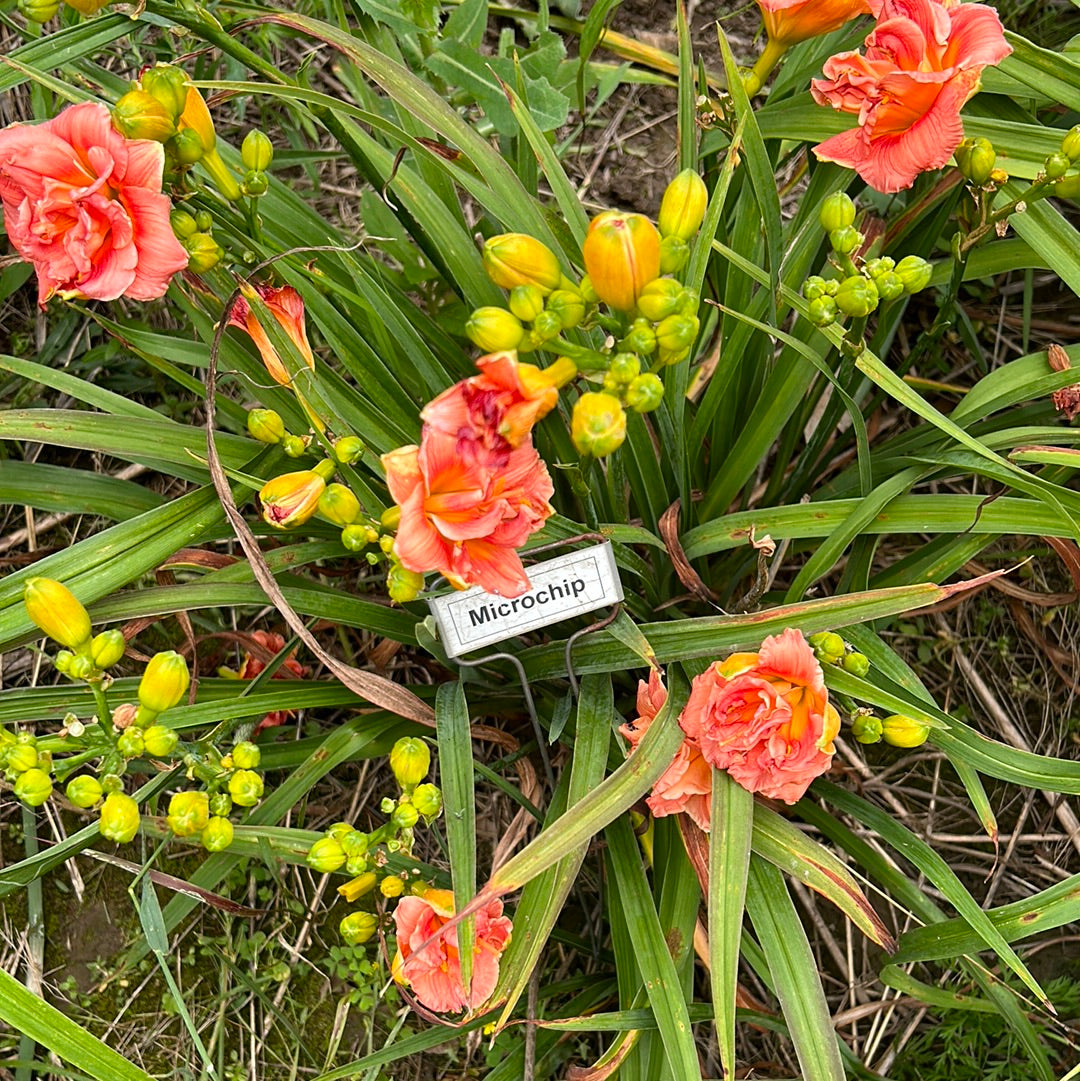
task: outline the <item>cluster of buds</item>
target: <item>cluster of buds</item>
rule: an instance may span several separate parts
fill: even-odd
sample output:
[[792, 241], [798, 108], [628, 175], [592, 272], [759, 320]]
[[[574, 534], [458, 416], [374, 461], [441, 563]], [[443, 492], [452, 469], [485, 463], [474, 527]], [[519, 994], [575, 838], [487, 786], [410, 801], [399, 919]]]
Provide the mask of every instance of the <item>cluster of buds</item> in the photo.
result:
[[930, 732], [930, 727], [913, 718], [898, 714], [880, 718], [867, 711], [860, 711], [854, 718], [851, 728], [853, 737], [862, 744], [871, 744], [883, 741], [893, 746], [906, 749], [917, 748], [926, 742]]
[[814, 274], [805, 281], [802, 292], [809, 302], [809, 317], [816, 326], [826, 327], [843, 317], [865, 318], [876, 310], [880, 302], [894, 300], [920, 291], [928, 285], [932, 274], [931, 264], [919, 256], [906, 256], [898, 262], [890, 257], [878, 257], [867, 260], [856, 255], [866, 238], [855, 226], [856, 208], [850, 197], [845, 192], [835, 192], [823, 202], [819, 217], [820, 223], [829, 235], [832, 251], [830, 262], [834, 274], [828, 278]]
[[170, 222], [174, 233], [189, 256], [188, 269], [194, 273], [204, 273], [210, 270], [220, 262], [224, 254], [223, 250], [212, 235], [213, 218], [209, 212], [204, 210], [193, 214], [186, 210], [176, 209], [170, 214]]
[[1051, 193], [1064, 198], [1075, 198], [1080, 196], [1080, 171], [1066, 176], [1070, 169], [1080, 163], [1080, 124], [1069, 129], [1063, 138], [1059, 152], [1049, 155], [1044, 165], [1045, 178], [1056, 181]]
[[62, 647], [54, 659], [54, 666], [63, 674], [74, 680], [101, 681], [106, 670], [116, 664], [124, 655], [125, 641], [122, 632], [114, 628], [93, 635], [90, 618], [84, 607], [62, 583], [42, 577], [28, 579], [24, 592], [25, 607], [31, 621], [50, 638]]
[[808, 640], [819, 662], [824, 665], [828, 664], [838, 666], [853, 675], [862, 678], [868, 674], [870, 666], [868, 658], [854, 649], [840, 635], [833, 632], [822, 632], [810, 636]]
[[[407, 890], [420, 893], [430, 885], [421, 881], [410, 883], [401, 874], [383, 873], [389, 853], [407, 856], [412, 852], [415, 826], [422, 820], [429, 826], [443, 810], [441, 793], [437, 786], [424, 780], [430, 769], [430, 749], [422, 739], [404, 736], [394, 744], [389, 757], [390, 768], [401, 790], [397, 799], [385, 798], [379, 807], [388, 818], [384, 825], [366, 834], [343, 822], [334, 824], [311, 847], [307, 855], [307, 864], [318, 873], [333, 873], [344, 869], [351, 879], [338, 888], [338, 892], [350, 905], [377, 890], [386, 899], [398, 898]], [[374, 935], [378, 925], [378, 918], [370, 911], [354, 911], [345, 916], [339, 925], [342, 936], [349, 945], [362, 945]]]
[[[958, 169], [974, 188], [981, 189], [994, 190], [1009, 179], [1006, 171], [996, 166], [996, 152], [991, 142], [984, 137], [963, 140], [954, 153]], [[1066, 158], [1065, 167], [1056, 176], [1063, 175], [1069, 164]], [[1051, 159], [1047, 158], [1048, 166]]]
[[3, 768], [5, 779], [13, 785], [14, 793], [19, 800], [31, 807], [40, 806], [48, 800], [53, 790], [53, 766], [51, 753], [38, 749], [37, 738], [31, 733], [24, 732], [14, 735], [5, 728], [0, 728], [0, 764]]
[[113, 125], [125, 138], [154, 140], [165, 145], [167, 169], [178, 174], [200, 162], [211, 177], [218, 191], [230, 202], [241, 197], [241, 189], [220, 156], [213, 122], [204, 99], [182, 70], [173, 66], [160, 64], [146, 70], [113, 107]]

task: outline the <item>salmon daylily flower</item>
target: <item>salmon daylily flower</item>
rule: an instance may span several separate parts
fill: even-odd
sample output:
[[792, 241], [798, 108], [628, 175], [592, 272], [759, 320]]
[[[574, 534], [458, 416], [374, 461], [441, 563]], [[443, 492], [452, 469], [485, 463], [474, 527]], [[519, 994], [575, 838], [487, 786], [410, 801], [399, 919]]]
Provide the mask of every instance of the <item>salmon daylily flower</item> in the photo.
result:
[[[266, 284], [254, 286], [258, 296], [281, 327], [289, 336], [303, 357], [308, 368], [315, 370], [315, 361], [306, 331], [304, 303], [298, 292], [291, 286], [274, 287]], [[255, 343], [269, 374], [279, 385], [290, 386], [291, 378], [287, 369], [246, 299], [241, 295], [235, 302], [230, 312], [227, 325], [239, 327], [247, 332]]]
[[725, 771], [745, 789], [792, 804], [801, 799], [812, 780], [829, 769], [841, 720], [835, 708], [829, 704], [822, 671], [811, 647], [799, 631], [790, 629], [764, 640], [759, 653], [739, 653], [713, 665], [693, 681], [690, 697], [679, 721], [688, 737], [696, 741], [706, 762]]
[[453, 895], [449, 890], [427, 889], [421, 897], [403, 896], [394, 910], [398, 949], [392, 964], [393, 977], [400, 983], [410, 986], [420, 1003], [435, 1012], [452, 1013], [482, 1005], [493, 993], [498, 979], [500, 955], [510, 941], [512, 921], [502, 914], [504, 906], [500, 900], [491, 901], [475, 914], [471, 989], [466, 990], [462, 979], [456, 927], [443, 931], [444, 926], [454, 914]]
[[858, 116], [858, 126], [829, 139], [813, 148], [818, 158], [853, 168], [872, 187], [887, 194], [909, 187], [921, 172], [943, 167], [964, 138], [960, 109], [978, 89], [982, 68], [997, 64], [1011, 52], [996, 12], [985, 4], [930, 0], [884, 0], [879, 9], [877, 26], [867, 38], [865, 56], [856, 50], [831, 57], [824, 65], [824, 79], [814, 79], [811, 90], [817, 102]]

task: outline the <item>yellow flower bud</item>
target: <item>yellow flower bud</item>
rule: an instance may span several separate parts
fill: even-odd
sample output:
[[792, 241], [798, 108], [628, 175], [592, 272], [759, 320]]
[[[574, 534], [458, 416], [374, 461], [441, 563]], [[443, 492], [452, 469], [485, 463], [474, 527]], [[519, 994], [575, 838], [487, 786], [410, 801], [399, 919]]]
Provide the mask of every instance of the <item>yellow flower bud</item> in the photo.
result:
[[55, 16], [61, 5], [60, 0], [18, 0], [17, 7], [21, 14], [30, 22], [41, 24], [48, 22]]
[[164, 758], [170, 755], [179, 742], [179, 737], [173, 729], [163, 725], [153, 725], [142, 731], [143, 741], [143, 748], [146, 753], [157, 758]]
[[429, 747], [425, 741], [416, 737], [402, 737], [394, 745], [390, 752], [389, 763], [396, 780], [403, 789], [410, 789], [416, 786], [428, 773], [431, 757]]
[[402, 802], [393, 812], [391, 816], [391, 823], [396, 827], [400, 829], [410, 829], [416, 824], [419, 819], [419, 813], [415, 807], [410, 803]]
[[143, 90], [133, 89], [121, 96], [112, 110], [113, 127], [127, 139], [146, 139], [164, 143], [178, 132], [173, 117], [164, 105], [155, 97]]
[[109, 629], [98, 634], [92, 639], [90, 653], [94, 666], [100, 669], [106, 669], [113, 666], [123, 657], [126, 643], [123, 633], [118, 629]]
[[703, 222], [708, 202], [708, 191], [702, 178], [692, 169], [684, 169], [670, 182], [663, 195], [658, 219], [659, 233], [663, 237], [673, 236], [687, 242], [697, 232]]
[[37, 767], [39, 758], [35, 743], [25, 742], [18, 742], [7, 747], [5, 757], [7, 768], [13, 772], [20, 773], [28, 770]]
[[361, 506], [355, 494], [345, 485], [338, 483], [333, 483], [326, 487], [319, 499], [318, 507], [319, 513], [336, 525], [345, 526], [352, 524], [361, 514]]
[[306, 861], [311, 868], [319, 873], [330, 873], [337, 870], [344, 865], [346, 858], [345, 854], [340, 843], [332, 837], [322, 837], [313, 844], [307, 853]]
[[232, 751], [233, 764], [239, 769], [250, 770], [257, 768], [261, 760], [261, 751], [257, 745], [249, 741], [241, 741], [235, 745]]
[[417, 785], [412, 794], [412, 804], [416, 809], [429, 823], [441, 813], [443, 803], [440, 789], [432, 783], [423, 783]]
[[174, 122], [178, 121], [187, 103], [188, 81], [186, 74], [179, 68], [169, 65], [158, 65], [144, 72], [140, 80], [141, 89], [155, 98], [164, 108], [167, 114]]
[[258, 494], [263, 506], [262, 516], [268, 524], [282, 529], [307, 522], [319, 508], [319, 502], [326, 486], [325, 479], [313, 470], [303, 470], [281, 475], [267, 482]]
[[901, 715], [892, 715], [882, 719], [882, 737], [885, 742], [897, 747], [910, 749], [920, 746], [927, 741], [931, 728], [916, 719]]
[[386, 898], [393, 898], [401, 896], [404, 891], [404, 883], [400, 877], [391, 875], [383, 878], [379, 884], [380, 891]]
[[475, 345], [486, 353], [505, 351], [516, 349], [525, 337], [525, 331], [519, 320], [510, 312], [504, 309], [491, 306], [485, 306], [474, 310], [466, 321], [465, 332], [468, 337]]
[[222, 248], [210, 234], [202, 232], [197, 232], [191, 236], [184, 239], [182, 243], [189, 256], [187, 269], [194, 273], [200, 274], [205, 273], [217, 266], [223, 257], [224, 253]]
[[601, 214], [591, 222], [583, 247], [584, 260], [592, 288], [600, 299], [615, 310], [627, 312], [634, 308], [644, 287], [660, 275], [660, 236], [652, 222], [641, 214], [626, 214], [610, 211]]
[[619, 399], [612, 395], [600, 392], [589, 392], [582, 395], [575, 404], [572, 416], [571, 434], [574, 445], [580, 454], [590, 454], [599, 459], [617, 450], [623, 443], [626, 433], [626, 416]]
[[177, 837], [193, 836], [206, 828], [209, 822], [209, 798], [207, 793], [202, 791], [185, 791], [174, 794], [170, 800], [166, 822], [168, 826]]
[[547, 300], [547, 310], [558, 316], [563, 330], [571, 329], [580, 325], [584, 318], [586, 309], [585, 301], [580, 292], [561, 289], [552, 293]]
[[200, 840], [204, 848], [210, 852], [219, 852], [228, 848], [232, 843], [234, 836], [234, 826], [228, 818], [220, 816], [211, 816], [208, 821], [200, 836]]
[[510, 310], [515, 317], [524, 322], [532, 322], [544, 309], [544, 293], [540, 288], [532, 284], [515, 286], [511, 291], [508, 302]]
[[660, 322], [656, 329], [656, 340], [661, 351], [676, 353], [686, 349], [692, 344], [699, 330], [699, 322], [697, 317], [678, 314], [667, 316]]
[[283, 421], [279, 414], [272, 410], [256, 408], [248, 411], [247, 418], [247, 429], [250, 435], [259, 441], [271, 445], [275, 445], [283, 439], [286, 433]]
[[484, 244], [482, 255], [485, 270], [493, 282], [503, 288], [509, 290], [521, 285], [534, 285], [545, 295], [560, 286], [562, 274], [557, 257], [548, 247], [533, 237], [518, 232], [491, 237]]
[[50, 796], [53, 788], [51, 778], [45, 770], [35, 767], [22, 772], [15, 781], [14, 788], [14, 793], [17, 798], [28, 805], [34, 807], [42, 805]]
[[364, 944], [373, 937], [378, 927], [378, 921], [375, 915], [365, 912], [353, 912], [342, 919], [339, 925], [339, 930], [344, 940], [348, 945], [353, 946]]
[[32, 622], [50, 638], [68, 649], [78, 650], [91, 639], [91, 622], [85, 608], [64, 585], [57, 581], [42, 577], [34, 577], [27, 581], [24, 590], [24, 602], [27, 613]]
[[246, 134], [241, 146], [241, 158], [246, 169], [262, 172], [269, 168], [273, 158], [273, 144], [267, 135], [258, 129], [253, 129]]
[[638, 299], [638, 309], [649, 322], [657, 323], [678, 312], [684, 291], [680, 283], [670, 278], [660, 278], [647, 283], [642, 290]]
[[334, 456], [339, 464], [354, 464], [360, 460], [364, 451], [364, 443], [357, 435], [341, 437], [333, 443]]
[[[388, 594], [393, 601], [399, 604], [403, 604], [415, 600], [424, 587], [424, 574], [407, 569], [396, 559], [392, 559], [388, 570], [387, 581]], [[384, 536], [383, 540], [390, 540]]]
[[110, 792], [106, 797], [100, 811], [99, 829], [102, 836], [118, 843], [126, 843], [131, 841], [137, 833], [140, 823], [138, 806], [134, 799], [121, 792]]
[[348, 882], [338, 887], [337, 892], [350, 903], [354, 902], [360, 897], [373, 890], [377, 882], [377, 877], [374, 872], [368, 871], [355, 877]]
[[228, 789], [234, 803], [241, 807], [250, 807], [255, 805], [262, 797], [264, 790], [263, 778], [257, 773], [249, 769], [239, 769], [229, 778]]
[[77, 807], [87, 809], [96, 805], [103, 795], [102, 785], [96, 777], [89, 775], [81, 775], [68, 782], [65, 793], [69, 801]]
[[82, 14], [87, 16], [92, 15], [109, 4], [112, 0], [64, 0], [68, 5]]
[[148, 711], [159, 714], [177, 705], [184, 697], [190, 685], [190, 676], [186, 660], [173, 650], [154, 654], [143, 673], [137, 692], [140, 704]]

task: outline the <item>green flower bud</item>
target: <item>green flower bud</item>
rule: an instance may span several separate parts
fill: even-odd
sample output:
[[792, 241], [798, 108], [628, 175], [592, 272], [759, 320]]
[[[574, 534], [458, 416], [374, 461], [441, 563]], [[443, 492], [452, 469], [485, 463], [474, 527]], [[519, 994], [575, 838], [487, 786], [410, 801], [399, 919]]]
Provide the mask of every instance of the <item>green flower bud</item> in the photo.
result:
[[66, 667], [66, 673], [72, 680], [88, 680], [96, 675], [96, 670], [91, 657], [83, 652], [74, 656], [68, 663]]
[[88, 809], [96, 805], [103, 795], [103, 789], [101, 783], [96, 777], [87, 774], [73, 778], [66, 786], [65, 793], [69, 801], [78, 808]]
[[895, 261], [890, 257], [884, 256], [872, 259], [866, 262], [865, 267], [866, 272], [876, 281], [884, 275], [895, 270]]
[[45, 770], [38, 768], [31, 768], [21, 773], [16, 780], [14, 786], [14, 793], [17, 798], [28, 805], [34, 807], [40, 806], [48, 800], [53, 788], [51, 778]]
[[231, 845], [234, 837], [234, 826], [228, 818], [214, 815], [210, 817], [200, 836], [200, 840], [204, 848], [210, 852], [218, 852], [223, 851]]
[[233, 746], [232, 757], [235, 767], [239, 769], [250, 770], [256, 769], [259, 765], [261, 760], [261, 751], [257, 745], [249, 741], [242, 741]]
[[1073, 162], [1080, 157], [1080, 125], [1075, 125], [1066, 133], [1062, 141], [1061, 148], [1061, 152]]
[[344, 526], [352, 524], [361, 514], [361, 506], [356, 496], [347, 486], [339, 483], [333, 483], [326, 487], [319, 499], [318, 509], [321, 514], [336, 525]]
[[[545, 245], [534, 237], [519, 233], [495, 235], [484, 242], [482, 254], [484, 268], [491, 280], [497, 285], [509, 291], [519, 285], [534, 285], [545, 295], [560, 287], [563, 275], [556, 255]], [[492, 352], [501, 347], [493, 347]]]
[[856, 215], [855, 205], [851, 198], [843, 191], [838, 191], [833, 193], [824, 200], [819, 211], [819, 221], [823, 229], [830, 234], [853, 226]]
[[817, 275], [812, 275], [805, 280], [802, 287], [802, 295], [809, 301], [813, 301], [825, 295], [825, 282], [823, 278]]
[[404, 891], [404, 881], [398, 876], [390, 875], [382, 879], [379, 884], [380, 891], [384, 897], [393, 898], [401, 896]]
[[174, 794], [170, 800], [166, 822], [174, 834], [179, 837], [186, 837], [201, 833], [207, 827], [209, 820], [209, 798], [207, 793], [202, 791], [185, 791]]
[[587, 304], [597, 304], [599, 301], [599, 296], [596, 291], [588, 274], [582, 276], [578, 288], [580, 294]]
[[515, 286], [510, 292], [508, 303], [509, 309], [514, 316], [523, 322], [532, 322], [544, 309], [544, 292], [537, 286], [531, 283]]
[[213, 220], [212, 214], [206, 210], [200, 210], [196, 212], [196, 221], [198, 232], [208, 233], [212, 232]]
[[153, 725], [142, 731], [143, 746], [144, 752], [158, 759], [165, 758], [171, 754], [178, 744], [179, 738], [177, 733], [172, 729], [163, 725]]
[[57, 581], [42, 577], [34, 577], [27, 580], [24, 589], [24, 602], [27, 614], [32, 622], [50, 638], [71, 650], [78, 650], [90, 640], [92, 630], [89, 617], [84, 607], [64, 585]]
[[838, 308], [847, 315], [859, 317], [867, 316], [876, 309], [879, 299], [877, 288], [872, 281], [860, 275], [853, 275], [840, 283], [835, 299]]
[[232, 809], [232, 798], [228, 793], [219, 791], [212, 794], [209, 801], [209, 810], [211, 815], [217, 817], [227, 817], [230, 813]]
[[640, 374], [640, 359], [632, 353], [618, 353], [612, 358], [609, 368], [609, 373], [617, 384], [628, 384]]
[[399, 785], [406, 790], [413, 788], [426, 776], [430, 768], [431, 754], [426, 741], [416, 737], [402, 737], [394, 745], [390, 752], [389, 759], [390, 767]]
[[60, 0], [18, 0], [17, 7], [21, 14], [30, 22], [41, 25], [48, 22], [54, 17], [61, 6]]
[[241, 807], [252, 807], [262, 798], [264, 790], [263, 778], [256, 772], [246, 769], [239, 769], [232, 774], [228, 782], [228, 790], [235, 804]]
[[123, 782], [122, 777], [115, 773], [106, 773], [100, 777], [103, 792], [107, 795], [114, 793], [121, 793], [123, 790]]
[[224, 251], [209, 233], [198, 232], [182, 241], [183, 245], [189, 256], [187, 269], [198, 274], [204, 273], [214, 268], [220, 262], [224, 255]]
[[885, 272], [874, 279], [880, 298], [885, 301], [889, 301], [897, 299], [904, 294], [904, 283], [898, 274], [894, 272]]
[[170, 223], [175, 235], [182, 241], [194, 235], [198, 230], [195, 218], [188, 211], [177, 209], [170, 214]]
[[345, 866], [346, 872], [351, 876], [359, 876], [364, 874], [369, 868], [371, 862], [366, 855], [359, 855], [348, 857]]
[[626, 391], [625, 397], [627, 406], [635, 412], [640, 413], [650, 412], [658, 407], [663, 398], [664, 392], [664, 384], [658, 375], [654, 373], [645, 373], [632, 380]]
[[352, 828], [348, 834], [338, 839], [348, 859], [365, 856], [369, 848], [370, 840], [368, 835]]
[[419, 814], [416, 808], [410, 803], [402, 803], [396, 808], [391, 817], [391, 823], [400, 829], [409, 829], [413, 827], [419, 819]]
[[192, 128], [186, 128], [180, 131], [167, 142], [167, 149], [180, 167], [188, 167], [195, 164], [203, 158], [206, 152], [200, 134]]
[[690, 250], [687, 241], [675, 236], [668, 236], [661, 240], [659, 250], [659, 268], [661, 274], [675, 274], [682, 270], [689, 258]]
[[580, 454], [589, 454], [598, 458], [611, 454], [622, 445], [626, 434], [626, 416], [620, 401], [609, 393], [587, 392], [581, 396], [575, 404], [572, 415], [571, 436], [575, 447]]
[[35, 744], [19, 742], [7, 747], [5, 756], [7, 768], [16, 773], [22, 773], [38, 766], [39, 756]]
[[190, 677], [187, 662], [182, 656], [174, 651], [160, 652], [152, 657], [145, 670], [138, 688], [139, 703], [147, 710], [157, 714], [164, 712], [176, 705], [183, 699], [190, 685]]
[[176, 122], [164, 105], [151, 95], [142, 90], [134, 89], [121, 96], [112, 110], [113, 127], [126, 138], [151, 140], [163, 143], [177, 134]]
[[853, 225], [833, 231], [828, 235], [832, 249], [839, 254], [851, 254], [860, 246], [864, 237]]
[[864, 655], [858, 652], [852, 652], [846, 654], [842, 659], [842, 666], [845, 671], [860, 678], [863, 678], [869, 673], [870, 665], [868, 658]]
[[873, 744], [881, 741], [883, 727], [881, 719], [871, 714], [860, 713], [854, 719], [851, 726], [852, 734], [855, 740], [863, 744]]
[[895, 269], [896, 273], [903, 283], [905, 292], [909, 295], [920, 291], [928, 285], [933, 275], [933, 268], [928, 261], [918, 256], [910, 255], [900, 260]]
[[297, 435], [286, 433], [281, 442], [282, 449], [286, 456], [296, 459], [302, 456], [307, 452], [308, 443], [305, 438]]
[[188, 84], [187, 76], [181, 69], [168, 65], [158, 65], [146, 71], [140, 79], [141, 88], [160, 102], [164, 107], [167, 113], [174, 122], [178, 121], [187, 104]]
[[657, 347], [656, 332], [646, 319], [642, 318], [635, 321], [626, 337], [620, 345], [630, 352], [643, 356], [648, 356], [655, 352]]
[[100, 810], [99, 830], [102, 836], [117, 843], [126, 843], [131, 841], [138, 831], [140, 820], [138, 806], [134, 799], [122, 792], [116, 791], [107, 795]]
[[246, 134], [241, 146], [241, 157], [244, 167], [249, 170], [264, 171], [268, 169], [273, 159], [273, 145], [268, 136], [258, 129], [253, 129]]
[[510, 311], [492, 306], [476, 308], [470, 315], [465, 327], [466, 335], [475, 345], [486, 353], [505, 351], [516, 349], [525, 337], [525, 331], [519, 320]]
[[99, 633], [93, 638], [91, 644], [90, 654], [94, 664], [99, 669], [106, 669], [111, 667], [123, 657], [126, 643], [123, 633], [118, 629], [110, 629]]
[[307, 864], [315, 871], [319, 873], [331, 873], [342, 867], [346, 861], [346, 856], [339, 842], [331, 837], [323, 837], [313, 844], [306, 857]]
[[331, 837], [340, 842], [350, 835], [358, 832], [353, 825], [347, 822], [340, 821], [333, 824], [325, 831], [326, 835]]
[[424, 577], [421, 573], [407, 569], [395, 558], [389, 565], [387, 577], [387, 592], [393, 602], [400, 604], [408, 603], [416, 599], [424, 587]]
[[543, 310], [536, 316], [530, 336], [530, 340], [533, 345], [539, 346], [559, 335], [563, 328], [560, 316], [555, 311]]
[[685, 242], [692, 238], [703, 222], [708, 203], [708, 191], [704, 182], [694, 169], [685, 169], [675, 176], [666, 188], [662, 198], [658, 219], [659, 232], [663, 238], [676, 237]]
[[420, 815], [429, 823], [441, 813], [443, 803], [440, 789], [434, 784], [428, 782], [417, 785], [412, 794], [412, 804]]
[[809, 643], [813, 648], [819, 660], [828, 663], [836, 663], [844, 656], [846, 649], [844, 641], [841, 636], [833, 632], [821, 632], [810, 636]]
[[121, 732], [117, 740], [117, 749], [122, 756], [129, 759], [140, 756], [144, 750], [144, 739], [143, 732], [139, 727], [131, 726]]
[[249, 434], [257, 440], [268, 445], [277, 445], [284, 437], [286, 432], [283, 420], [277, 412], [269, 409], [256, 408], [248, 411], [247, 418], [247, 429]]
[[57, 671], [65, 675], [69, 675], [69, 669], [75, 655], [70, 650], [60, 650], [53, 659], [53, 664]]
[[667, 317], [660, 322], [656, 329], [656, 340], [661, 351], [677, 353], [688, 348], [696, 338], [700, 324], [696, 316], [680, 314], [676, 314]]
[[1070, 158], [1063, 153], [1058, 152], [1050, 155], [1045, 159], [1044, 170], [1047, 178], [1053, 180], [1058, 179], [1065, 175], [1072, 164]]
[[339, 925], [339, 931], [344, 941], [351, 946], [356, 946], [364, 944], [372, 938], [378, 929], [378, 921], [376, 916], [370, 913], [357, 911], [351, 913], [343, 918]]
[[261, 197], [267, 192], [269, 185], [269, 180], [265, 172], [253, 170], [248, 170], [242, 178], [240, 186], [241, 193], [249, 197]]
[[546, 310], [558, 316], [563, 330], [571, 329], [580, 325], [584, 318], [586, 309], [585, 301], [580, 292], [560, 289], [551, 293], [547, 299]]
[[976, 186], [983, 186], [989, 181], [996, 162], [996, 153], [991, 142], [983, 137], [972, 140], [964, 140], [954, 153], [958, 168], [965, 177]]
[[333, 443], [333, 455], [339, 464], [354, 464], [362, 458], [364, 451], [364, 443], [358, 436], [353, 435], [341, 437]]
[[823, 327], [831, 325], [837, 319], [838, 309], [836, 302], [831, 296], [823, 295], [811, 301], [808, 307], [808, 317], [815, 326]]
[[891, 715], [882, 720], [882, 736], [885, 742], [893, 746], [910, 749], [920, 746], [927, 741], [931, 728], [916, 719], [901, 715]]
[[370, 528], [362, 524], [352, 524], [344, 527], [341, 534], [341, 540], [344, 547], [353, 552], [360, 552], [371, 542], [369, 538]]

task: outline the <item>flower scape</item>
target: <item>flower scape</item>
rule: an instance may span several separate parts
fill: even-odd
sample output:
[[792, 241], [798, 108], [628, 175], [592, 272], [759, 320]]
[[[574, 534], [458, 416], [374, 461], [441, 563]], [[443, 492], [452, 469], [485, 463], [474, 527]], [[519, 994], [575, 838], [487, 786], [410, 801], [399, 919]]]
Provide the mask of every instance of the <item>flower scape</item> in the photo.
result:
[[[1080, 344], [1060, 340], [1076, 319], [1041, 316], [1080, 284], [1080, 132], [1075, 54], [1005, 8], [963, 0], [762, 0], [705, 28], [676, 4], [655, 36], [627, 5], [497, 8], [475, 3], [315, 5], [19, 0], [5, 5], [7, 126], [0, 130], [0, 300], [6, 311], [0, 491], [26, 518], [1, 547], [0, 903], [19, 943], [0, 978], [0, 1057], [21, 1079], [64, 1071], [134, 1081], [166, 1076], [681, 1081], [758, 1076], [905, 1081], [971, 1061], [985, 1077], [1071, 1078], [1080, 1049], [1071, 1006], [1077, 982], [1041, 982], [1024, 941], [1078, 920], [1074, 822], [1062, 797], [1080, 793], [1071, 721], [1079, 507]], [[92, 960], [93, 987], [51, 978], [65, 967], [50, 905], [81, 934], [88, 854], [124, 882], [123, 955]], [[1022, 643], [1036, 657], [1007, 706], [1061, 713], [1034, 738], [997, 701], [951, 619], [1012, 664]], [[488, 647], [467, 652], [444, 622], [474, 600]], [[668, 103], [642, 156], [625, 126], [653, 97]]]

